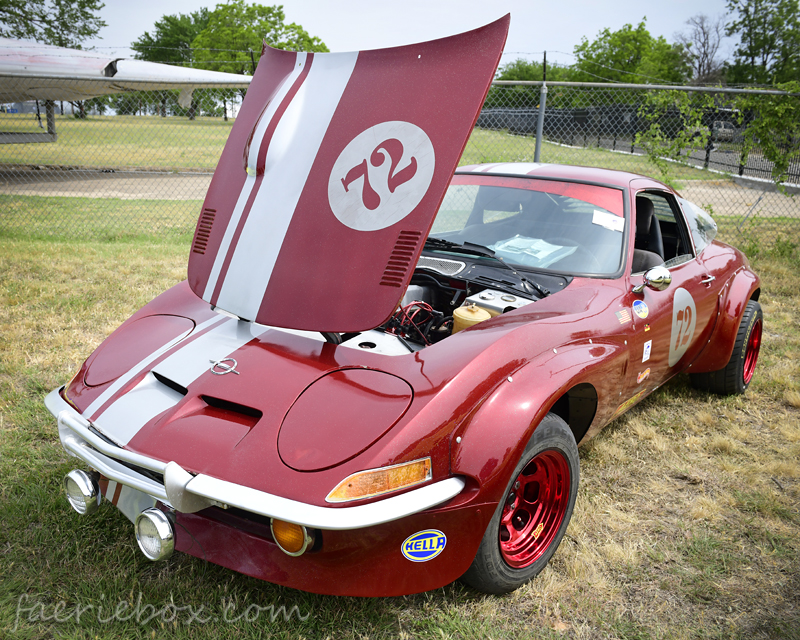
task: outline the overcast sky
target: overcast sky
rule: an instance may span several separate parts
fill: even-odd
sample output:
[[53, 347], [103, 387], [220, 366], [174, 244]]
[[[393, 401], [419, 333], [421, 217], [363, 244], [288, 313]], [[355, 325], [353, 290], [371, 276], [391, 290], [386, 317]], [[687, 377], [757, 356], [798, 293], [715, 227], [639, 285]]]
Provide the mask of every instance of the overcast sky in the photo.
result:
[[[473, 29], [511, 12], [511, 27], [502, 63], [521, 57], [541, 60], [543, 51], [547, 51], [548, 62], [573, 63], [573, 49], [584, 35], [592, 41], [603, 28], [618, 29], [628, 22], [635, 25], [646, 15], [649, 33], [674, 41], [674, 34], [685, 29], [687, 19], [702, 12], [712, 18], [726, 13], [725, 0], [657, 0], [648, 3], [637, 0], [406, 0], [397, 3], [383, 0], [283, 0], [287, 22], [296, 22], [313, 36], [318, 36], [333, 52], [370, 49], [401, 45], [443, 37]], [[154, 22], [166, 14], [189, 13], [203, 6], [213, 8], [218, 2], [199, 0], [105, 0], [106, 4], [100, 15], [108, 25], [99, 32], [100, 38], [86, 43], [104, 53], [113, 53], [121, 57], [134, 56], [128, 45], [147, 31], [152, 31]], [[730, 54], [731, 42], [722, 55]], [[260, 4], [278, 4], [264, 0]]]

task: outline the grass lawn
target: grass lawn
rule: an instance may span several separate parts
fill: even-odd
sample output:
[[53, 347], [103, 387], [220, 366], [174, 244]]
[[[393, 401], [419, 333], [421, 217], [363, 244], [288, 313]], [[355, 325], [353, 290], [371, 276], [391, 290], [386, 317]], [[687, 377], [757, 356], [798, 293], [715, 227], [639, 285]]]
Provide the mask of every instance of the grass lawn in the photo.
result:
[[[233, 123], [219, 118], [198, 118], [192, 121], [182, 117], [134, 116], [89, 116], [84, 121], [68, 116], [56, 116], [57, 143], [0, 145], [0, 165], [34, 165], [126, 169], [151, 169], [173, 171], [198, 170], [214, 170]], [[535, 138], [475, 128], [461, 160], [460, 165], [488, 162], [534, 161]], [[543, 162], [582, 165], [625, 170], [654, 176], [657, 170], [645, 157], [611, 151], [597, 147], [573, 148], [544, 141], [540, 158]], [[0, 131], [39, 131], [31, 114], [0, 114]], [[715, 174], [676, 163], [673, 178], [678, 179], [711, 179]]]
[[0, 207], [3, 211], [0, 227], [5, 235], [22, 238], [46, 238], [54, 236], [77, 239], [110, 240], [129, 239], [143, 234], [176, 237], [189, 236], [193, 234], [203, 201], [181, 200], [133, 200], [114, 198], [95, 198], [81, 197], [0, 195]]
[[130, 523], [107, 503], [86, 520], [73, 513], [62, 496], [61, 477], [74, 466], [58, 443], [55, 422], [41, 403], [45, 394], [71, 377], [82, 360], [128, 315], [185, 275], [188, 240], [124, 239], [107, 242], [29, 239], [0, 235], [0, 612], [0, 637], [27, 639], [63, 638], [415, 638], [747, 639], [800, 638], [800, 301], [795, 278], [800, 262], [796, 248], [756, 252], [753, 265], [763, 278], [764, 338], [758, 371], [745, 397], [720, 398], [694, 391], [682, 375], [613, 423], [581, 451], [581, 485], [573, 521], [552, 563], [536, 580], [506, 597], [483, 596], [457, 583], [430, 593], [397, 598], [367, 599], [316, 596], [257, 581], [179, 553], [162, 563], [149, 563], [138, 550]]
[[[134, 116], [90, 116], [83, 120], [68, 116], [56, 115], [57, 142], [49, 143], [0, 145], [0, 164], [25, 165], [71, 166], [120, 169], [211, 170], [215, 168], [234, 121], [219, 118], [198, 118], [193, 121], [182, 117]], [[0, 131], [39, 132], [32, 114], [0, 114]]]

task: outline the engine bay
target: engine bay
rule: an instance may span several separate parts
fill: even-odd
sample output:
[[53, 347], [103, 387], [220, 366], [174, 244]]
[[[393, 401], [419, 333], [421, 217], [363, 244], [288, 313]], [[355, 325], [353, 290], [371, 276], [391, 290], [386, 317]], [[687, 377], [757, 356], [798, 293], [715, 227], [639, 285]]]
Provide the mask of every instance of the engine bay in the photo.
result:
[[341, 346], [379, 353], [383, 355], [406, 355], [436, 343], [467, 327], [530, 304], [566, 286], [571, 279], [561, 276], [547, 277], [547, 287], [531, 282], [513, 270], [489, 267], [479, 261], [447, 259], [429, 255], [422, 255], [410, 283], [392, 316], [382, 325], [370, 331], [341, 335]]

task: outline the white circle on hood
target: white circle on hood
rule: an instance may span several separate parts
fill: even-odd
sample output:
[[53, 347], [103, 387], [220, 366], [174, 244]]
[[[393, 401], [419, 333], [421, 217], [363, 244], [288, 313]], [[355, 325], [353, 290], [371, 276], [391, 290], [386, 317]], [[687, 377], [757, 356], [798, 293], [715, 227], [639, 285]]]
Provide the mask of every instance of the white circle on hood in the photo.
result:
[[373, 231], [386, 228], [400, 221], [412, 212], [427, 192], [434, 174], [435, 158], [433, 146], [427, 134], [419, 127], [409, 122], [389, 121], [370, 127], [354, 138], [344, 149], [334, 164], [329, 180], [328, 189], [329, 204], [336, 218], [349, 228], [360, 231]]

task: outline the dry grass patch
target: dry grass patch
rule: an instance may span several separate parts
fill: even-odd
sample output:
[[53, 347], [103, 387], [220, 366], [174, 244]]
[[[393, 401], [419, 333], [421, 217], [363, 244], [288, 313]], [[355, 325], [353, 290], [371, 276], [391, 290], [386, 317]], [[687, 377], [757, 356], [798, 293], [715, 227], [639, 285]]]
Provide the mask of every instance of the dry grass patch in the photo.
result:
[[708, 444], [708, 450], [714, 453], [719, 453], [727, 455], [733, 455], [741, 451], [741, 447], [729, 437], [721, 435], [715, 435]]

